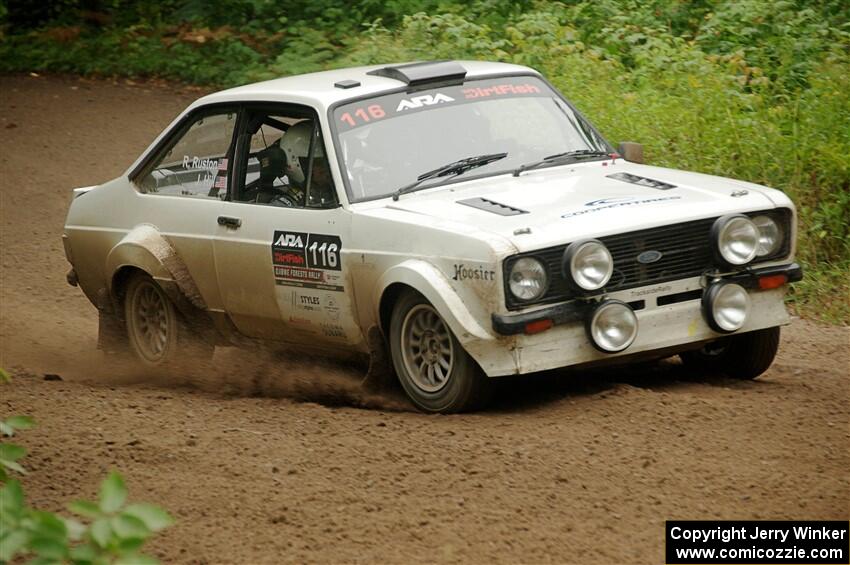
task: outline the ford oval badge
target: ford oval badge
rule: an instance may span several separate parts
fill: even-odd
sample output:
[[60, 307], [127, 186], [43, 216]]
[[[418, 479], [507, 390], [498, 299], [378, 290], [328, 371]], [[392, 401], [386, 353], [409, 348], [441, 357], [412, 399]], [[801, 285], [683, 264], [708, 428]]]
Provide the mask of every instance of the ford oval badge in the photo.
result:
[[649, 250], [641, 253], [636, 258], [639, 263], [644, 264], [649, 264], [654, 263], [658, 261], [662, 258], [663, 254], [661, 252], [654, 250]]

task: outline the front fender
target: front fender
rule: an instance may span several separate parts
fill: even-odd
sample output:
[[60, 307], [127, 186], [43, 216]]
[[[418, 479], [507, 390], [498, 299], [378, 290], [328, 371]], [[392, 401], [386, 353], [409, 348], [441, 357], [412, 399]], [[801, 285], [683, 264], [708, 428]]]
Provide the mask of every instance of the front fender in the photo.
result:
[[410, 259], [388, 269], [379, 279], [376, 285], [372, 302], [376, 310], [372, 314], [379, 320], [381, 298], [390, 285], [400, 283], [408, 286], [419, 292], [433, 305], [462, 345], [487, 375], [503, 375], [517, 373], [519, 364], [516, 355], [516, 336], [500, 336], [487, 330], [471, 312], [461, 297], [453, 288], [449, 279], [434, 265], [419, 259]]
[[496, 336], [483, 327], [471, 313], [443, 273], [433, 265], [425, 261], [417, 259], [410, 259], [388, 269], [378, 281], [373, 298], [375, 319], [380, 319], [378, 311], [383, 294], [390, 285], [400, 283], [411, 287], [422, 294], [437, 310], [460, 342], [465, 345], [472, 341], [496, 339]]

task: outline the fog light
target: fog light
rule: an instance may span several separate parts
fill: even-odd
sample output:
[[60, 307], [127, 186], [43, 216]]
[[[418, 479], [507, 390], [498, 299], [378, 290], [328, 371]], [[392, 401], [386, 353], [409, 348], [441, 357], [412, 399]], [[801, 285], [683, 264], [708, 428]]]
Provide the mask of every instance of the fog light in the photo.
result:
[[624, 350], [631, 345], [636, 337], [638, 329], [638, 320], [633, 310], [626, 304], [617, 300], [608, 300], [599, 304], [594, 310], [588, 324], [588, 332], [593, 345], [602, 351], [613, 353]]
[[749, 295], [743, 287], [737, 284], [728, 282], [719, 282], [709, 287], [703, 296], [703, 312], [707, 322], [711, 328], [720, 333], [730, 333], [738, 330], [745, 324], [750, 308], [750, 300]]

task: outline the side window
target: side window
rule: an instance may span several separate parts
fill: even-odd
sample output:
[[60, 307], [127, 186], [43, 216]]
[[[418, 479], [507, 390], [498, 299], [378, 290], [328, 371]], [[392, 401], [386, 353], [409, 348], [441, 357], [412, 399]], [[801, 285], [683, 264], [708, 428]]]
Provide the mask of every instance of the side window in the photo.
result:
[[143, 176], [138, 183], [144, 193], [173, 196], [223, 199], [226, 193], [228, 164], [232, 153], [231, 146], [237, 115], [235, 111], [208, 115], [196, 119], [190, 125]]
[[235, 201], [286, 207], [309, 208], [331, 208], [339, 205], [324, 150], [324, 144], [315, 117], [305, 117], [304, 111], [288, 114], [277, 112], [271, 113], [257, 112], [246, 120], [247, 127], [240, 152], [248, 150], [243, 166], [244, 173], [243, 182], [237, 185], [237, 191], [231, 198]]

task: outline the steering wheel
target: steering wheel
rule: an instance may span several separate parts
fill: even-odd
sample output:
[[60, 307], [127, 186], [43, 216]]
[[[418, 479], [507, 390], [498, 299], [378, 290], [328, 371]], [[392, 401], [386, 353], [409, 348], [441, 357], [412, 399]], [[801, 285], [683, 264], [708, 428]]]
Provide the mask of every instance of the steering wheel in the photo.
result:
[[[247, 202], [258, 202], [258, 199], [261, 193], [269, 193], [272, 195], [270, 199], [278, 196], [282, 196], [286, 195], [286, 191], [284, 187], [278, 186], [261, 186], [259, 177], [245, 186], [242, 192], [242, 197], [240, 201]], [[280, 181], [280, 176], [276, 178]]]

